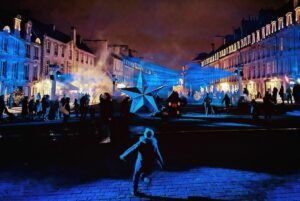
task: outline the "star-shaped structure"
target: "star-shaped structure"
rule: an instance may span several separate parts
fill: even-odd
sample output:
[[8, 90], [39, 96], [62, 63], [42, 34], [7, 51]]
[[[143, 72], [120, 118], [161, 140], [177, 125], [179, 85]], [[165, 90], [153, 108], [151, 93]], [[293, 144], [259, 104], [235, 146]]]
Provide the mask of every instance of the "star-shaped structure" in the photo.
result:
[[141, 107], [145, 106], [153, 112], [157, 112], [159, 111], [156, 104], [153, 96], [155, 96], [159, 90], [163, 88], [165, 86], [162, 86], [155, 88], [148, 86], [143, 76], [142, 72], [141, 70], [138, 79], [137, 85], [136, 87], [122, 88], [124, 89], [120, 89], [129, 96], [131, 97], [132, 101], [131, 107], [130, 110], [131, 113], [136, 113]]

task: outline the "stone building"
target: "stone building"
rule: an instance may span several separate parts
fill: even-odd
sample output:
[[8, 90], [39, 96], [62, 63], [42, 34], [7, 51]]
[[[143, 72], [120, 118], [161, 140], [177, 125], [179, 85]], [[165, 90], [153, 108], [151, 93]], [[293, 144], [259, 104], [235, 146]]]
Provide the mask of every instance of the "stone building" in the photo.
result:
[[280, 88], [282, 84], [285, 90], [290, 87], [298, 81], [299, 83], [300, 73], [300, 8], [297, 1], [289, 1], [287, 4], [277, 10], [261, 10], [257, 18], [243, 19], [240, 29], [239, 27], [230, 38], [226, 37], [226, 39], [221, 47], [211, 52], [206, 58], [199, 60], [202, 67], [209, 66], [213, 66], [237, 73], [237, 76], [232, 76], [215, 82], [214, 86], [220, 91], [237, 91], [239, 88], [238, 77], [242, 75], [242, 87], [248, 89], [252, 99], [259, 93], [263, 95], [266, 90], [271, 90], [275, 87]]
[[0, 21], [0, 90], [1, 94], [7, 95], [18, 89], [22, 90], [26, 96], [31, 96], [34, 92], [34, 85], [39, 79], [40, 62], [41, 46], [41, 41], [37, 36], [33, 35], [31, 31], [32, 25], [31, 21], [24, 19], [19, 15], [15, 15], [11, 13], [1, 12]]

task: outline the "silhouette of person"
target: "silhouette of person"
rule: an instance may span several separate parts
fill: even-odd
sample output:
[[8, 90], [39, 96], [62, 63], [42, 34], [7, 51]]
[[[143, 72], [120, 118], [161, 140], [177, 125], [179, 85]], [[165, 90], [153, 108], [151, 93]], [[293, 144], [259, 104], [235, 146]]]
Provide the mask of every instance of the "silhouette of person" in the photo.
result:
[[121, 160], [125, 160], [126, 157], [131, 153], [135, 151], [139, 152], [138, 153], [135, 165], [135, 168], [133, 178], [133, 184], [132, 195], [137, 196], [141, 194], [138, 190], [138, 186], [139, 180], [140, 179], [144, 180], [145, 183], [150, 183], [151, 180], [147, 177], [152, 171], [156, 162], [157, 162], [160, 167], [162, 168], [164, 163], [158, 147], [156, 138], [154, 136], [154, 132], [152, 129], [146, 128], [144, 132], [144, 136], [141, 136], [138, 142], [136, 143], [124, 152], [120, 157]]

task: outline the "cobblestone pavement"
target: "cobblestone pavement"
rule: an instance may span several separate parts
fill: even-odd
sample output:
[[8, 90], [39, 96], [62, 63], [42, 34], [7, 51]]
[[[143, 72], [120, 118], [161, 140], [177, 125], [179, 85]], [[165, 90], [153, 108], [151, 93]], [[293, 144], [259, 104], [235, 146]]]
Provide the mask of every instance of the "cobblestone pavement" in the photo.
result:
[[200, 167], [193, 169], [175, 172], [161, 171], [154, 172], [152, 176], [152, 182], [149, 186], [141, 182], [140, 190], [146, 194], [141, 197], [134, 197], [130, 195], [130, 191], [131, 183], [130, 179], [119, 179], [99, 178], [97, 179], [70, 185], [62, 182], [62, 178], [51, 177], [35, 179], [17, 176], [12, 173], [0, 173], [0, 200], [3, 201], [27, 200], [25, 201], [42, 200], [53, 200], [57, 201], [64, 200], [75, 200], [79, 201], [94, 200], [188, 200], [268, 200], [300, 200], [300, 174], [296, 174], [285, 176], [272, 175], [265, 173], [261, 173], [231, 169], [216, 168], [208, 167]]

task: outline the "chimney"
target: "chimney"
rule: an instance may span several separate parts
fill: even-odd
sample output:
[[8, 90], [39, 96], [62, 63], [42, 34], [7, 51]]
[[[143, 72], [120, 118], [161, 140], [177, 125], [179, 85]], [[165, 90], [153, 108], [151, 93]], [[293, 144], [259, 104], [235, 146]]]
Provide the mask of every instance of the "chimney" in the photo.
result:
[[76, 29], [73, 25], [71, 28], [71, 40], [72, 40], [74, 45], [76, 45], [76, 35], [77, 37]]
[[29, 21], [25, 24], [26, 34], [26, 41], [30, 41], [31, 40], [32, 30], [32, 23], [33, 22]]
[[299, 0], [293, 0], [293, 5], [295, 9], [298, 5], [299, 3]]
[[21, 17], [22, 16], [18, 15], [14, 18], [14, 34], [19, 37], [20, 37], [21, 27], [21, 20], [22, 22]]
[[216, 44], [212, 43], [211, 44], [212, 51], [215, 51], [215, 45]]

